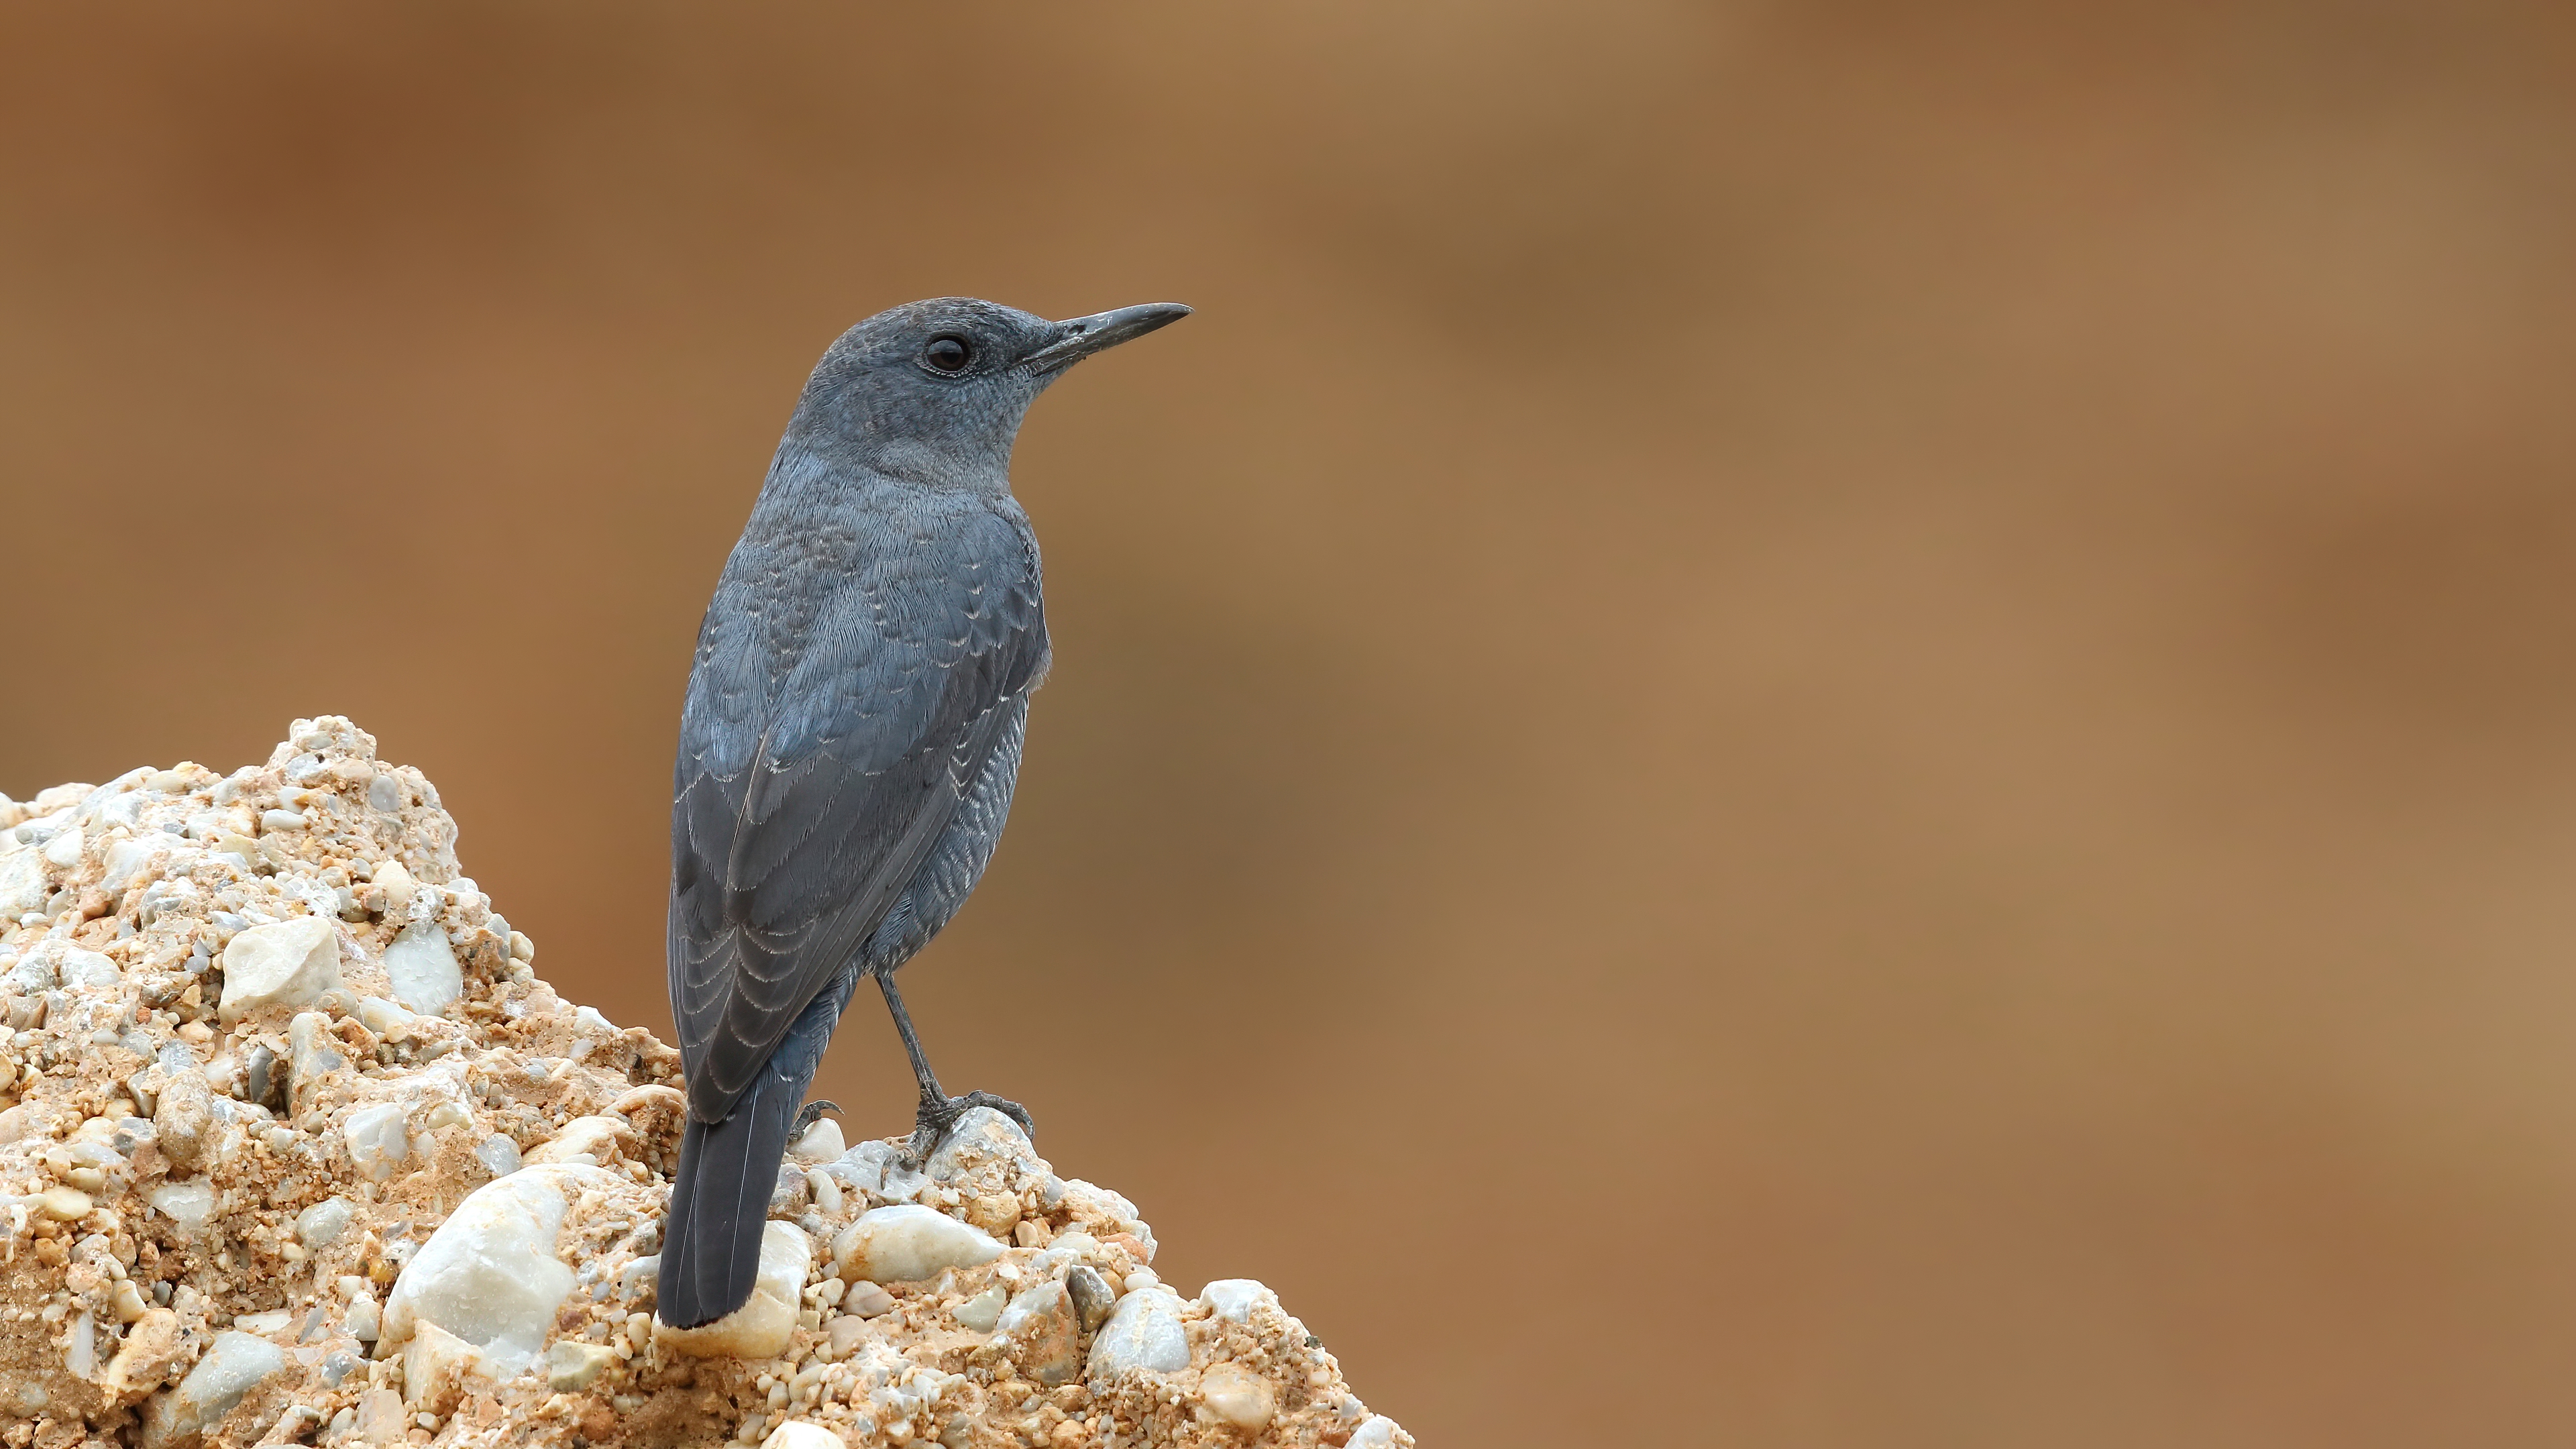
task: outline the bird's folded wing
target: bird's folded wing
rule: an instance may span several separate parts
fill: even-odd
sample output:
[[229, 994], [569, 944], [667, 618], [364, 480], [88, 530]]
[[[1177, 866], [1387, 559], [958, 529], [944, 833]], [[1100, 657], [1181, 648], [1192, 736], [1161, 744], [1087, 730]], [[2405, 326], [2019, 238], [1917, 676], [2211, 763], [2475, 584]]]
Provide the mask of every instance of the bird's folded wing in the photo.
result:
[[1047, 648], [1033, 553], [982, 550], [1003, 562], [941, 568], [915, 555], [869, 566], [783, 634], [780, 620], [709, 620], [685, 710], [675, 789], [667, 970], [693, 1116], [712, 1122], [726, 1116], [796, 1017], [889, 913], [990, 756], [1011, 711], [1042, 670]]

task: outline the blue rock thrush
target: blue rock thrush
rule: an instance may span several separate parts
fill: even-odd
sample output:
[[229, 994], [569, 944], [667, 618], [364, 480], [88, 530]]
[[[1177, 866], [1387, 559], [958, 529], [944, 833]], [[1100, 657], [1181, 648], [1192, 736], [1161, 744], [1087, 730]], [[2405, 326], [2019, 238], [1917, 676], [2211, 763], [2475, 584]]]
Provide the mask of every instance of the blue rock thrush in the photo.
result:
[[799, 1108], [838, 1019], [864, 977], [878, 983], [921, 1088], [912, 1153], [926, 1156], [967, 1108], [988, 1105], [1028, 1124], [1024, 1109], [987, 1093], [943, 1094], [894, 985], [894, 972], [947, 923], [979, 881], [1005, 823], [1022, 749], [1029, 698], [1049, 667], [1038, 544], [1007, 479], [1014, 439], [1029, 406], [1074, 361], [1188, 315], [1179, 304], [1145, 304], [1059, 323], [972, 298], [902, 305], [855, 326], [829, 347], [805, 387], [702, 624], [682, 717], [674, 790], [667, 978], [686, 1079], [688, 1113], [660, 1261], [658, 1316], [675, 1327], [703, 1324], [742, 1306], [754, 1286], [761, 1235], [787, 1143], [812, 1114]]

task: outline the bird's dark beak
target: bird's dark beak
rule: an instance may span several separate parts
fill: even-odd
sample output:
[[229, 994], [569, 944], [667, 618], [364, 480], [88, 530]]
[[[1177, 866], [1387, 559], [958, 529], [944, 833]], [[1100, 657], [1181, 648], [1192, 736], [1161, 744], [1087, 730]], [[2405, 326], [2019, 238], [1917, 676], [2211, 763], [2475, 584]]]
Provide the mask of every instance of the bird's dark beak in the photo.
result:
[[1040, 375], [1058, 371], [1089, 355], [1143, 335], [1189, 315], [1193, 309], [1178, 303], [1155, 303], [1127, 307], [1055, 323], [1057, 337], [1026, 358], [1022, 364]]

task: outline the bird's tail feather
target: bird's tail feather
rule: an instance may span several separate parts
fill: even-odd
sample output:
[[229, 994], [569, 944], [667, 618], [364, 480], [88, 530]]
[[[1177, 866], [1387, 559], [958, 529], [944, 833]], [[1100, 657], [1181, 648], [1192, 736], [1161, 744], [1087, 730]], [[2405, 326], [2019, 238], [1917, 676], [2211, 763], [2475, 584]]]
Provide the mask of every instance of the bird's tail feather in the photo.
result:
[[660, 1260], [657, 1313], [673, 1327], [694, 1327], [730, 1313], [748, 1300], [756, 1280], [761, 1239], [800, 1091], [777, 1073], [763, 1069], [729, 1118], [711, 1125], [691, 1118], [685, 1127]]

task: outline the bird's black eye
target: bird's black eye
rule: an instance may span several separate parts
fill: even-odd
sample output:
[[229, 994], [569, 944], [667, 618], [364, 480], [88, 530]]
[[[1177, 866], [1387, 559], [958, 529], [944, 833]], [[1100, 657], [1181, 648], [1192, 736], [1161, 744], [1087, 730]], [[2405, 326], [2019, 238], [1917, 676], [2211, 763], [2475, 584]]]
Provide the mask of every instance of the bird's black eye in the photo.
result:
[[933, 339], [926, 347], [923, 356], [925, 363], [934, 370], [946, 374], [956, 374], [965, 371], [972, 358], [971, 349], [963, 339], [952, 335], [943, 335]]

